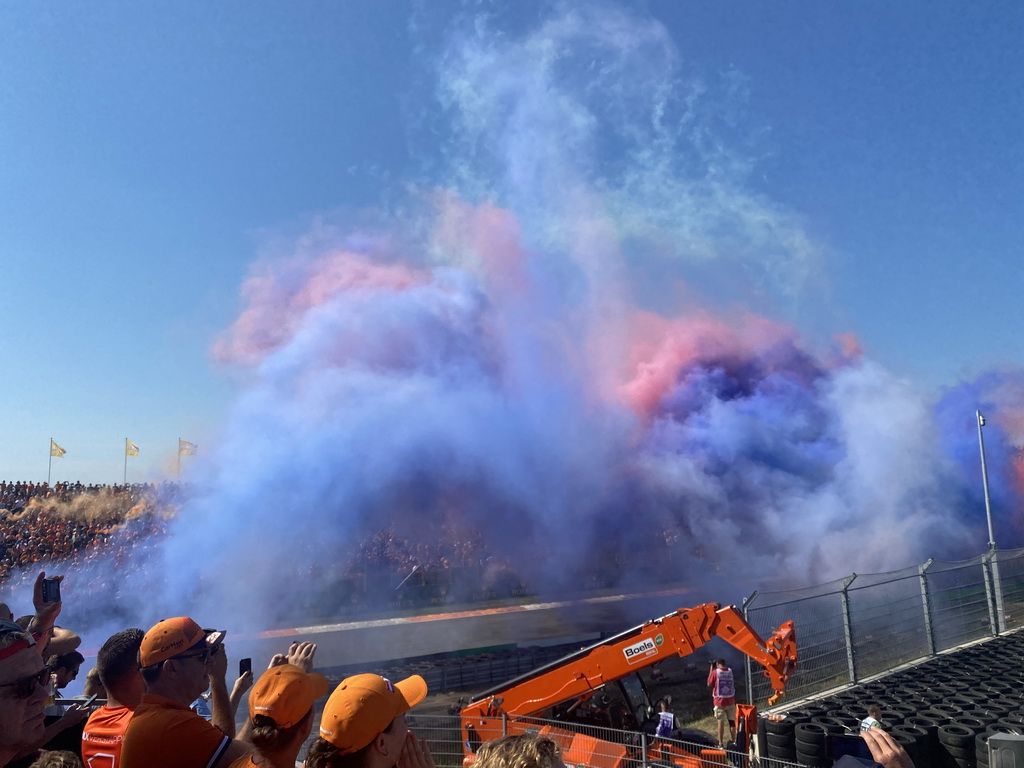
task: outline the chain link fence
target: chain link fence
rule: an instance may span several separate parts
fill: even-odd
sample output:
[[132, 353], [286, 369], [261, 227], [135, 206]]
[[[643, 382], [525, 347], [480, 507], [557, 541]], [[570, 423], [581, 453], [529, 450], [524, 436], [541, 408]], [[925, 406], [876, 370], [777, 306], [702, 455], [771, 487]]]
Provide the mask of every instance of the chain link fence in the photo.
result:
[[[791, 699], [809, 696], [831, 688], [856, 683], [904, 665], [917, 663], [954, 648], [1024, 626], [1024, 549], [994, 552], [961, 562], [929, 561], [919, 566], [880, 574], [852, 574], [844, 579], [804, 589], [750, 595], [742, 607], [748, 622], [765, 637], [785, 620], [795, 621], [800, 665], [787, 686], [787, 697]], [[772, 691], [767, 679], [758, 675], [747, 658], [747, 700], [764, 707]]]
[[[709, 765], [737, 766], [747, 764], [745, 753], [727, 752], [707, 741], [692, 741], [685, 738], [690, 732], [680, 731], [681, 738], [659, 738], [652, 735], [574, 723], [569, 731], [563, 722], [535, 718], [507, 718], [503, 724], [503, 734], [531, 733], [551, 738], [558, 743], [566, 766], [590, 766], [594, 768], [664, 768], [669, 765], [698, 768]], [[464, 755], [459, 716], [421, 715], [413, 711], [407, 716], [411, 730], [418, 736], [426, 739], [438, 768], [460, 768]], [[800, 768], [796, 764], [761, 756], [758, 762], [759, 768]]]

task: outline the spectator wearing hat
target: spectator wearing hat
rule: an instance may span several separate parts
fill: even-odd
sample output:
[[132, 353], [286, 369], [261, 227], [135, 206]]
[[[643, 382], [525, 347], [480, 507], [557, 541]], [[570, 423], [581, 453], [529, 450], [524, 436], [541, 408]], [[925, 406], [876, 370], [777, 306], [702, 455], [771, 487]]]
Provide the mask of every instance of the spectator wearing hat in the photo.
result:
[[231, 768], [294, 768], [301, 747], [311, 733], [316, 700], [326, 695], [329, 687], [326, 678], [319, 674], [308, 672], [290, 663], [278, 663], [271, 666], [259, 679], [249, 695], [249, 718], [242, 736], [257, 749], [257, 753], [242, 758], [231, 764]]
[[18, 756], [31, 750], [44, 736], [44, 708], [48, 693], [49, 673], [35, 647], [35, 639], [14, 622], [0, 621], [0, 767], [5, 766]]
[[322, 717], [318, 737], [311, 745], [307, 755], [306, 768], [393, 768], [401, 762], [402, 768], [436, 768], [426, 741], [417, 739], [407, 726], [405, 713], [426, 698], [428, 688], [422, 677], [415, 675], [395, 684], [377, 674], [361, 674], [343, 680], [327, 700]]
[[[159, 622], [145, 634], [140, 646], [139, 661], [146, 690], [127, 727], [121, 753], [121, 768], [223, 768], [252, 750], [247, 744], [233, 739], [234, 726], [226, 684], [227, 659], [222, 643], [208, 641], [208, 633], [189, 617], [177, 617]], [[213, 719], [210, 723], [189, 709], [189, 704], [208, 687], [212, 690]]]
[[145, 688], [138, 664], [138, 654], [144, 635], [142, 629], [133, 628], [116, 633], [106, 640], [97, 654], [97, 669], [100, 681], [106, 691], [106, 704], [91, 714], [83, 730], [81, 750], [83, 764], [119, 768], [121, 762], [121, 751], [125, 733], [134, 711], [140, 704]]

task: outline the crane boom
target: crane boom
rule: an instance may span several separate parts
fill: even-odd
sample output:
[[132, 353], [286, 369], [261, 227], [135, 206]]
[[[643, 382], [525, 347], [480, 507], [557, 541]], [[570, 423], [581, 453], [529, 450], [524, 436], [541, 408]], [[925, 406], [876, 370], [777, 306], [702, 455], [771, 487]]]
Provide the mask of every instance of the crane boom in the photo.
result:
[[765, 642], [749, 624], [736, 607], [707, 603], [691, 608], [684, 608], [621, 633], [473, 697], [461, 712], [464, 739], [467, 746], [500, 735], [500, 718], [534, 716], [568, 700], [584, 696], [605, 685], [672, 656], [686, 657], [715, 637], [721, 638], [763, 666], [775, 693], [768, 701], [773, 704], [783, 697], [787, 681], [796, 667], [797, 653], [794, 625], [791, 621], [784, 622]]

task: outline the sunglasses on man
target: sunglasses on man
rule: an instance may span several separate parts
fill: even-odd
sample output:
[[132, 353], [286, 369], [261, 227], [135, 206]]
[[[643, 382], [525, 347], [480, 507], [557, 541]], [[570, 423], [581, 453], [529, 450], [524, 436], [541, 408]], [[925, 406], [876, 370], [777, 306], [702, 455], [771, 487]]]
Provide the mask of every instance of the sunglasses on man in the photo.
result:
[[190, 653], [184, 653], [171, 657], [167, 660], [176, 659], [185, 659], [196, 658], [203, 662], [209, 661], [210, 653], [210, 649], [205, 649]]
[[24, 677], [8, 683], [0, 684], [1, 689], [13, 688], [15, 698], [24, 700], [29, 698], [36, 692], [37, 686], [46, 687], [50, 684], [50, 669], [45, 667], [38, 672]]

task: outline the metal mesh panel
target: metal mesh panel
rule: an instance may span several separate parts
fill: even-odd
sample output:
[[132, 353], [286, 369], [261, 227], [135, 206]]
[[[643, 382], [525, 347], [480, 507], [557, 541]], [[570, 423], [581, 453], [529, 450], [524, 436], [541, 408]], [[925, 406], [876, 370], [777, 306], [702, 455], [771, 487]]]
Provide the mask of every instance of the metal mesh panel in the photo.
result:
[[[1000, 589], [1006, 630], [1024, 626], [1024, 549], [996, 553], [997, 567], [989, 570], [984, 556], [957, 563], [930, 562], [925, 565], [882, 574], [859, 575], [804, 590], [753, 595], [744, 608], [749, 622], [759, 633], [768, 634], [787, 618], [795, 621], [800, 665], [786, 688], [789, 701], [853, 681], [848, 664], [851, 655], [857, 680], [877, 675], [895, 667], [927, 658], [932, 652], [928, 632], [930, 626], [935, 653], [991, 636], [993, 612], [997, 603], [991, 589]], [[763, 707], [772, 692], [767, 681], [748, 660], [750, 702]], [[845, 582], [851, 643], [848, 649], [844, 626], [842, 593]], [[998, 577], [998, 584], [986, 584], [986, 571]], [[928, 599], [926, 616], [924, 589], [920, 573], [923, 567]]]
[[933, 632], [937, 651], [947, 650], [962, 644], [991, 635], [989, 603], [981, 558], [960, 563], [933, 563], [926, 573], [929, 592]]
[[[840, 597], [833, 584], [817, 589], [761, 596], [766, 604], [761, 606], [757, 597], [747, 605], [747, 620], [762, 637], [768, 636], [786, 620], [792, 620], [795, 625], [799, 658], [797, 670], [787, 685], [787, 698], [797, 697], [850, 681]], [[758, 665], [752, 664], [748, 670], [753, 703], [763, 707], [773, 692], [769, 682]], [[824, 587], [831, 590], [822, 593]], [[786, 596], [790, 600], [779, 600]]]
[[464, 755], [461, 739], [460, 720], [459, 716], [443, 715], [417, 715], [414, 711], [406, 715], [411, 730], [419, 737], [427, 740], [432, 756], [438, 768], [461, 768]]
[[[652, 736], [600, 727], [575, 724], [568, 730], [565, 723], [535, 718], [509, 718], [507, 725], [508, 733], [537, 733], [554, 739], [561, 747], [565, 765], [585, 765], [594, 768], [612, 768], [617, 765], [627, 768], [643, 768], [663, 761], [657, 759], [659, 755], [674, 747], [678, 754], [692, 755], [692, 764], [683, 768], [701, 768], [700, 758], [701, 750], [713, 748], [709, 743], [670, 739], [656, 739]], [[458, 716], [436, 715], [417, 715], [415, 711], [407, 715], [411, 729], [419, 737], [426, 738], [438, 768], [460, 768], [464, 755], [461, 741], [460, 722]], [[762, 757], [759, 762], [760, 768], [800, 768], [794, 763]], [[735, 765], [738, 756], [733, 752], [725, 756], [726, 764]]]
[[851, 631], [856, 674], [859, 680], [927, 655], [929, 651], [920, 579], [916, 569], [895, 580], [878, 583], [873, 577], [858, 577], [848, 590]]
[[1024, 626], [1024, 550], [997, 551], [996, 556], [1003, 599], [1004, 618], [1006, 630]]

